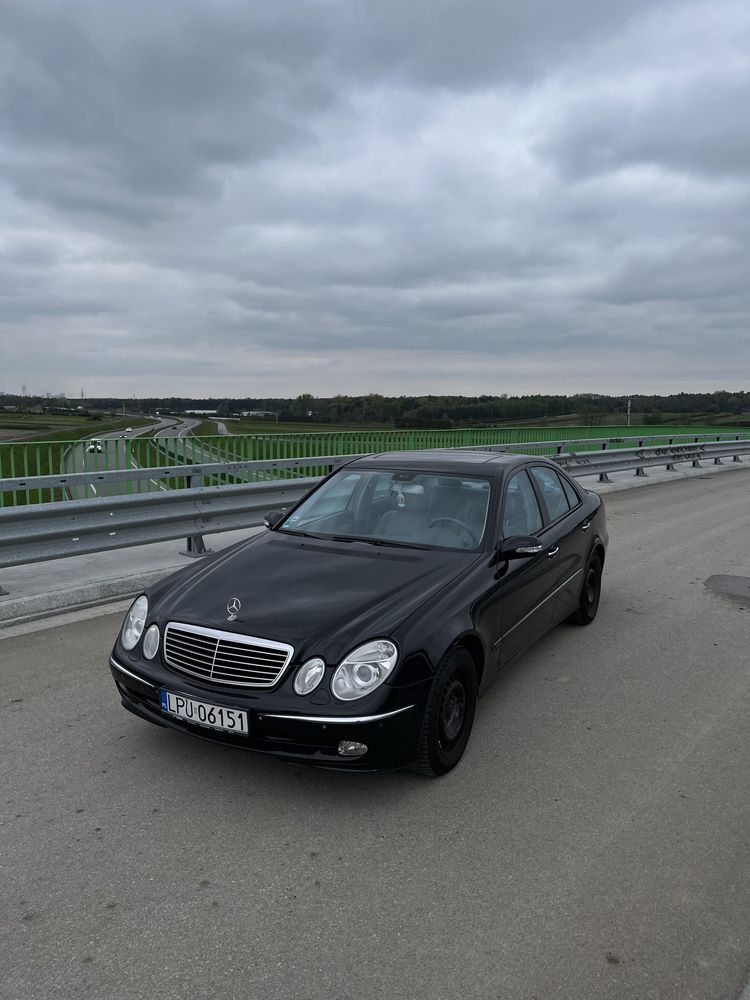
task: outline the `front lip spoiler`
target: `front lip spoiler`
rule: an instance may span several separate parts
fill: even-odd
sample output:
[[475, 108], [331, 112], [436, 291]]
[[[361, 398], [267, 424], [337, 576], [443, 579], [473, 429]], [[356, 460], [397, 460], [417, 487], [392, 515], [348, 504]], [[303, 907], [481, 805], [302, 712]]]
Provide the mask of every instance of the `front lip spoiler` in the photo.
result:
[[133, 679], [149, 687], [156, 689], [156, 685], [140, 676], [130, 671], [123, 666], [110, 655], [109, 662], [111, 667]]
[[413, 705], [408, 705], [401, 708], [385, 713], [355, 717], [303, 715], [267, 713], [258, 713], [258, 719], [275, 719], [304, 722], [320, 723], [325, 725], [330, 724], [360, 724], [377, 722], [394, 716], [413, 708]]

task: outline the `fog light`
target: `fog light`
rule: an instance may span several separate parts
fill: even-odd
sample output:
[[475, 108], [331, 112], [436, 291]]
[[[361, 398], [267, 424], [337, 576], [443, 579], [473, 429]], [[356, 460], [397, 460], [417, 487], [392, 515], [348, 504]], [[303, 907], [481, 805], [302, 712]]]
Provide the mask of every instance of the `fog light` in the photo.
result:
[[325, 669], [325, 663], [321, 658], [317, 657], [306, 662], [298, 671], [294, 681], [294, 690], [299, 695], [306, 695], [312, 692], [318, 685], [323, 677]]
[[153, 659], [158, 651], [160, 638], [159, 630], [157, 624], [152, 624], [145, 633], [143, 640], [143, 653], [145, 658], [149, 660]]
[[360, 756], [367, 752], [367, 745], [354, 741], [343, 740], [339, 742], [338, 750], [338, 754], [344, 756]]

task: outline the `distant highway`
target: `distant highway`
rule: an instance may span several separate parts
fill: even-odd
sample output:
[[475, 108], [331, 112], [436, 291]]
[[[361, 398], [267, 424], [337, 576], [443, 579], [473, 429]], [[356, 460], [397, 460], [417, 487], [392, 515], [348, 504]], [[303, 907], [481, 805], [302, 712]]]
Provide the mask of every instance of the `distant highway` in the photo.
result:
[[[168, 433], [181, 423], [173, 418], [163, 418], [149, 426], [136, 428], [124, 438], [122, 431], [94, 434], [71, 447], [66, 457], [65, 465], [67, 473], [82, 472], [98, 472], [110, 469], [126, 469], [128, 465], [135, 466], [134, 458], [129, 458], [129, 441], [135, 438], [147, 436], [153, 433], [155, 427], [161, 428], [159, 434]], [[74, 487], [69, 490], [74, 499], [89, 499], [93, 497], [118, 495], [128, 492], [128, 483], [115, 483], [90, 484], [86, 487]], [[89, 452], [90, 442], [93, 438], [103, 441], [103, 452]]]
[[0, 724], [3, 905], [0, 909], [0, 961], [3, 995], [14, 1000], [67, 997], [113, 1000], [233, 998], [291, 1000], [740, 1000], [750, 968], [750, 602], [709, 591], [707, 577], [750, 574], [749, 469], [626, 490], [606, 497], [611, 538], [599, 617], [589, 629], [561, 626], [505, 672], [480, 704], [472, 740], [460, 765], [444, 779], [430, 782], [402, 772], [372, 776], [314, 771], [205, 743], [150, 726], [121, 710], [106, 659], [124, 612], [0, 636]]
[[[162, 453], [160, 464], [178, 464], [185, 460], [199, 464], [208, 461], [221, 461], [223, 456], [204, 444], [195, 447], [189, 435], [201, 421], [190, 418], [163, 418], [153, 425], [136, 429], [126, 436], [120, 431], [92, 435], [70, 449], [66, 458], [66, 472], [96, 472], [116, 469], [137, 468], [136, 460], [130, 449], [129, 442], [133, 439], [152, 435]], [[86, 487], [74, 487], [69, 490], [75, 499], [120, 495], [135, 491], [133, 485], [123, 482], [91, 484]], [[104, 444], [102, 453], [88, 451], [91, 438], [98, 438]], [[151, 480], [153, 487], [166, 488], [156, 480]]]

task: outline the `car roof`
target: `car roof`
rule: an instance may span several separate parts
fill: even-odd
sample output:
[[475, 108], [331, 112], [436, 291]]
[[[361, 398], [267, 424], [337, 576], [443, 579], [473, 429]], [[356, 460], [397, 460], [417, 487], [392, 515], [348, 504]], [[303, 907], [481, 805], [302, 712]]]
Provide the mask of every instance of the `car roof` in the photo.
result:
[[346, 467], [350, 469], [354, 466], [382, 468], [405, 468], [435, 473], [475, 475], [496, 475], [533, 458], [543, 464], [554, 464], [544, 457], [480, 450], [426, 449], [418, 451], [394, 451], [368, 455], [355, 460]]

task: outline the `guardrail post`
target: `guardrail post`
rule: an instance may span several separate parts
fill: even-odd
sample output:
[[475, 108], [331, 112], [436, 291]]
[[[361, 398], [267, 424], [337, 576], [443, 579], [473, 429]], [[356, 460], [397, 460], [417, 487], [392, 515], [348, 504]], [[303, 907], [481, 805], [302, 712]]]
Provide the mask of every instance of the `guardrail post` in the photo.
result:
[[[695, 468], [699, 468], [701, 467], [699, 461], [696, 459], [694, 459], [691, 464], [691, 467]], [[700, 442], [700, 438], [697, 435], [694, 439], [694, 443], [697, 444]]]
[[[194, 558], [201, 557], [210, 551], [206, 546], [202, 534], [195, 534], [186, 538], [186, 550], [181, 550], [181, 554]], [[187, 477], [187, 488], [196, 488], [203, 485], [203, 475], [191, 475]]]
[[[635, 475], [638, 477], [647, 477], [644, 468], [639, 466], [635, 471]], [[645, 442], [641, 439], [638, 443], [638, 448], [643, 448]]]
[[[738, 463], [741, 461], [739, 455], [735, 454], [732, 459], [734, 463]], [[736, 435], [735, 439], [738, 443], [741, 440], [740, 435]]]
[[[666, 467], [666, 471], [676, 471], [673, 463], [667, 463]], [[668, 443], [669, 447], [672, 447], [674, 443], [674, 438], [672, 437], [668, 439]]]
[[[600, 473], [597, 480], [601, 483], [610, 483], [611, 481], [607, 473]], [[603, 442], [601, 446], [601, 450], [603, 451], [607, 449], [607, 442]]]
[[[723, 465], [723, 462], [722, 462], [720, 457], [716, 456], [714, 459], [713, 464], [716, 465]], [[719, 442], [721, 441], [721, 436], [719, 435], [716, 439], [718, 443]]]

